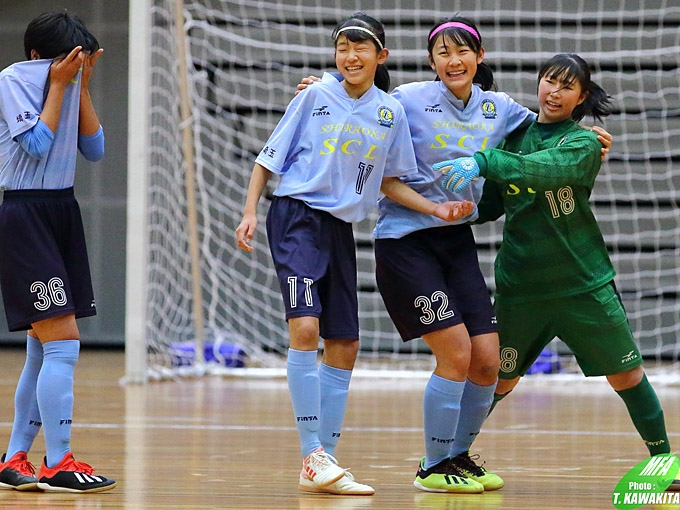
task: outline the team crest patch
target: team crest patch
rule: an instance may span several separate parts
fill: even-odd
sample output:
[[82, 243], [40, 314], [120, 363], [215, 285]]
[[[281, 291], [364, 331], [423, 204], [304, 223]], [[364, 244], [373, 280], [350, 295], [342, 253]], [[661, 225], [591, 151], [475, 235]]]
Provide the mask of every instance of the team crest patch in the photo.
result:
[[495, 104], [492, 100], [487, 99], [482, 102], [481, 107], [483, 114], [484, 118], [489, 119], [494, 119], [498, 117], [498, 116]]
[[394, 122], [394, 115], [393, 111], [389, 108], [385, 106], [381, 106], [378, 110], [378, 123], [383, 126], [391, 128]]

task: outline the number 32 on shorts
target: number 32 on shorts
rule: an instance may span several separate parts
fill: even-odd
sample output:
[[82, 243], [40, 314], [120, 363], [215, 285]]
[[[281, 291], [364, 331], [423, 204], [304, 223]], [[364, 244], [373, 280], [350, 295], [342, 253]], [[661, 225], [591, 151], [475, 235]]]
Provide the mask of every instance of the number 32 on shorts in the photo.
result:
[[441, 321], [454, 316], [454, 312], [448, 309], [448, 305], [449, 303], [447, 294], [441, 291], [435, 291], [429, 299], [427, 296], [419, 296], [414, 300], [414, 305], [421, 310], [422, 314], [420, 320], [424, 325], [432, 324], [436, 319]]

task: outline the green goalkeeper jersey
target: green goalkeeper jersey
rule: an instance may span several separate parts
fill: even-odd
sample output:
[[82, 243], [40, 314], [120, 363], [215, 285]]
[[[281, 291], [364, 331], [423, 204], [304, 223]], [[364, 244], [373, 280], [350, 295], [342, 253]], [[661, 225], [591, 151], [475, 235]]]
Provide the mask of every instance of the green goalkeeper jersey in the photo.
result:
[[603, 237], [589, 203], [589, 199], [601, 164], [601, 146], [596, 133], [582, 128], [574, 121], [568, 120], [560, 123], [550, 124], [531, 123], [528, 128], [516, 130], [496, 148], [475, 153], [475, 159], [480, 163], [480, 175], [486, 178], [479, 208], [479, 223], [495, 219], [505, 214], [503, 240], [495, 261], [496, 296], [507, 302], [523, 302], [572, 295], [593, 290], [613, 279], [615, 272], [609, 257]]

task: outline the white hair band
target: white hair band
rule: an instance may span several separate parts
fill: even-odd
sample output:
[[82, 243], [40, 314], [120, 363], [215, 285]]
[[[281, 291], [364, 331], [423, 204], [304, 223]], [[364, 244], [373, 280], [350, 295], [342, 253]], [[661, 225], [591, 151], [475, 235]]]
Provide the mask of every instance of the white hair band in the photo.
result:
[[381, 50], [384, 49], [383, 45], [378, 38], [374, 32], [369, 29], [359, 26], [347, 26], [338, 30], [335, 34], [335, 40], [337, 40], [338, 36], [343, 32], [350, 30], [356, 30], [364, 32], [369, 34], [376, 42]]

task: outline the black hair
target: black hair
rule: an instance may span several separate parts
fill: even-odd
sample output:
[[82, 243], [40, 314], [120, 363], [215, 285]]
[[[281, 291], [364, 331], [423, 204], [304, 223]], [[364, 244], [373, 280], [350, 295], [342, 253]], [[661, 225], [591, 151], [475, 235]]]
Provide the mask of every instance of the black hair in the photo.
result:
[[[440, 20], [430, 31], [428, 35], [428, 52], [431, 57], [436, 42], [439, 38], [444, 37], [448, 38], [455, 44], [459, 46], [469, 46], [478, 56], [483, 47], [481, 34], [472, 20], [458, 15], [452, 17]], [[493, 75], [493, 71], [485, 62], [478, 64], [476, 73], [473, 79], [473, 83], [477, 84], [482, 90], [497, 90]], [[465, 25], [474, 31], [478, 37], [465, 28], [452, 26], [436, 30], [442, 25], [453, 22]], [[432, 36], [436, 31], [436, 36]], [[439, 80], [438, 76], [435, 80]]]
[[[336, 26], [332, 34], [334, 44], [337, 44], [337, 39], [341, 32], [349, 41], [354, 42], [372, 41], [378, 52], [385, 48], [385, 30], [383, 24], [376, 19], [362, 12], [356, 12]], [[385, 64], [378, 64], [374, 80], [374, 85], [385, 92], [389, 91], [390, 83], [390, 79], [388, 70]], [[356, 30], [347, 27], [360, 27]]]
[[77, 46], [82, 46], [84, 52], [95, 53], [100, 47], [99, 42], [87, 29], [79, 17], [67, 11], [61, 12], [46, 12], [33, 19], [28, 25], [24, 34], [24, 51], [27, 59], [31, 60], [31, 51], [35, 50], [41, 59], [49, 59], [67, 55]]
[[586, 96], [585, 100], [574, 109], [571, 118], [577, 122], [587, 115], [591, 115], [594, 119], [599, 120], [610, 114], [611, 98], [602, 87], [592, 81], [590, 68], [584, 59], [575, 53], [556, 54], [542, 65], [538, 74], [538, 83], [545, 76], [558, 80], [566, 84], [571, 84], [578, 82]]

